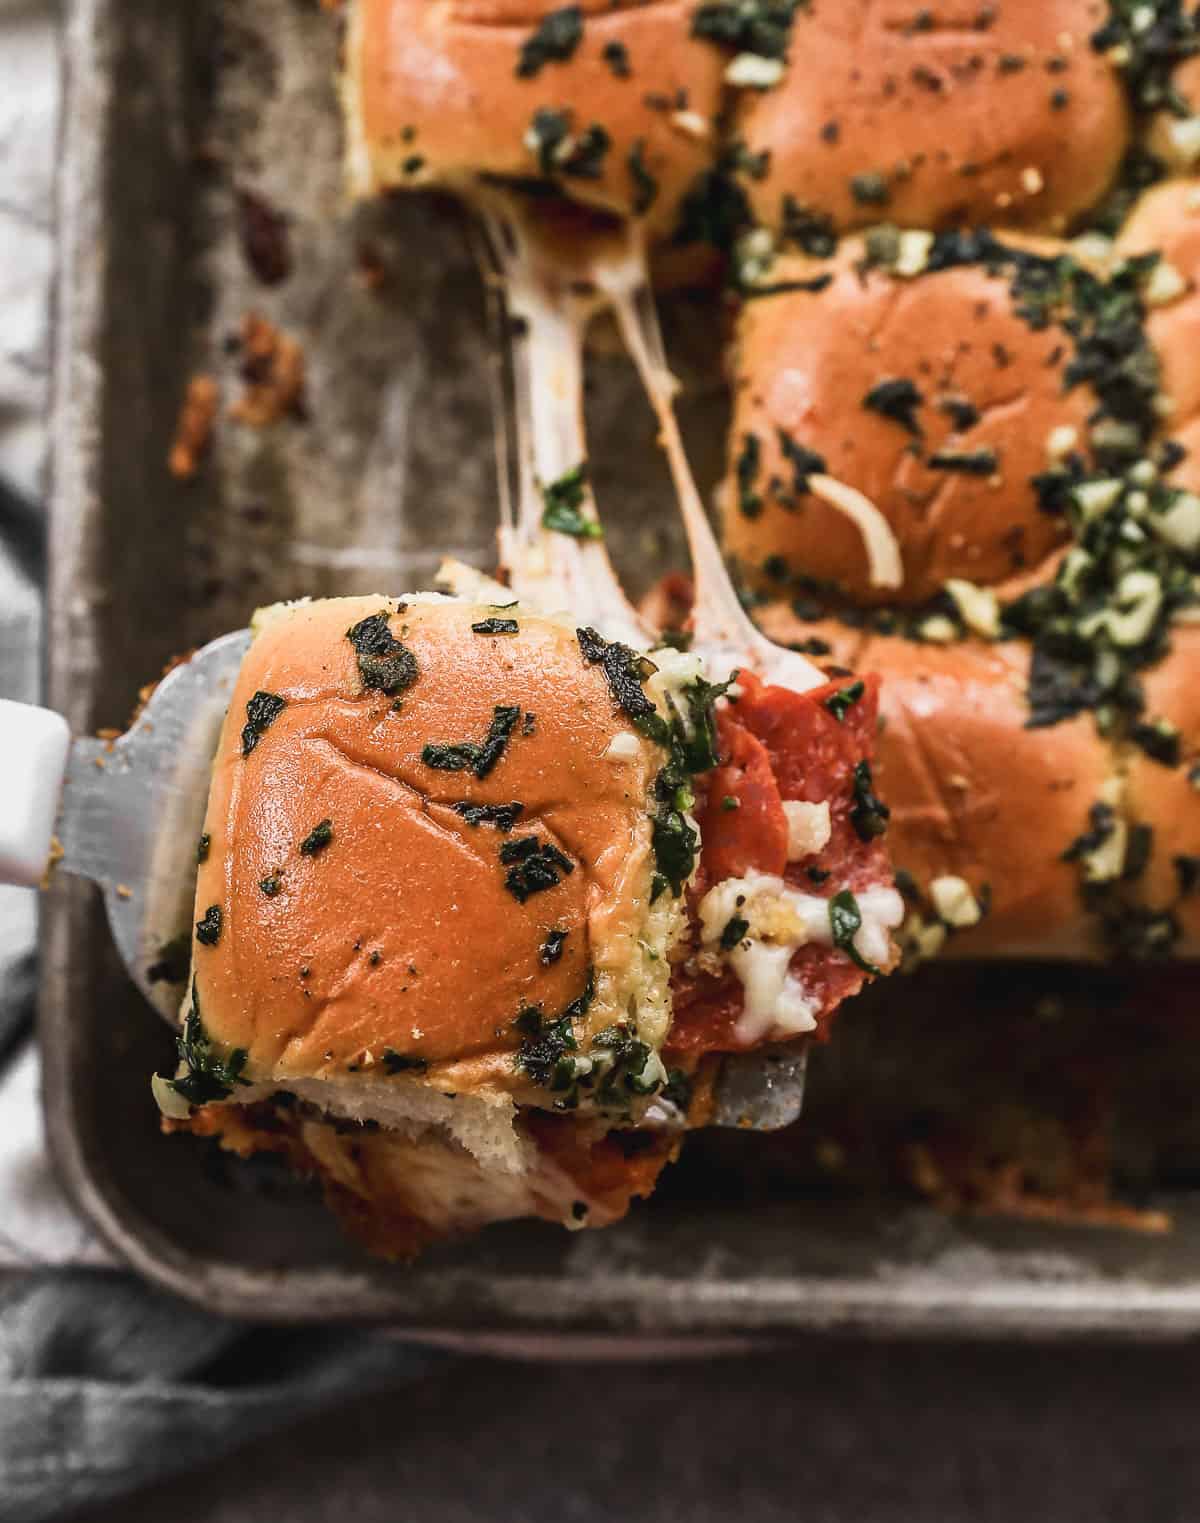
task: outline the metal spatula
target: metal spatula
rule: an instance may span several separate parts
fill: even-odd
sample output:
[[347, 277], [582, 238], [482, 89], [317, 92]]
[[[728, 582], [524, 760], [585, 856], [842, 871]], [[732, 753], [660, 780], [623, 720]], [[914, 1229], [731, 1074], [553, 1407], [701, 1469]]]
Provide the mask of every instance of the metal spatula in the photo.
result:
[[130, 730], [115, 741], [71, 739], [64, 719], [49, 710], [0, 700], [0, 787], [4, 799], [0, 822], [0, 882], [36, 887], [50, 867], [91, 879], [101, 887], [115, 943], [132, 980], [157, 1010], [174, 1023], [183, 990], [161, 975], [164, 949], [190, 924], [198, 838], [205, 810], [213, 756], [224, 714], [251, 635], [244, 629], [216, 640], [170, 672], [158, 685]]
[[[53, 711], [0, 700], [0, 882], [36, 888], [51, 868], [88, 878], [101, 887], [115, 944], [133, 982], [163, 1017], [175, 1025], [183, 989], [166, 969], [164, 951], [181, 938], [189, 950], [197, 851], [219, 731], [251, 634], [243, 629], [213, 641], [162, 679], [129, 731], [115, 741], [71, 738], [65, 721]], [[792, 1046], [727, 1059], [717, 1090], [716, 1125], [774, 1130], [797, 1118], [803, 1099], [804, 1055]], [[186, 976], [188, 951], [178, 960]]]

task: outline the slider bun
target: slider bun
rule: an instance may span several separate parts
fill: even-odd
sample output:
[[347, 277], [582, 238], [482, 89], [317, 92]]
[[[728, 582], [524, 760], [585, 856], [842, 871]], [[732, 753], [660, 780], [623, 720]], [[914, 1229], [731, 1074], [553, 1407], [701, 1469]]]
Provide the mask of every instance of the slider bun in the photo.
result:
[[[343, 93], [349, 128], [349, 170], [352, 193], [360, 197], [399, 187], [438, 186], [469, 195], [481, 174], [518, 179], [541, 178], [537, 155], [525, 143], [534, 115], [539, 109], [570, 110], [574, 134], [599, 125], [611, 139], [597, 178], [565, 173], [556, 180], [567, 197], [619, 216], [637, 215], [641, 179], [630, 166], [637, 157], [658, 186], [644, 219], [653, 232], [673, 227], [680, 200], [716, 152], [712, 124], [721, 100], [724, 52], [690, 36], [691, 0], [666, 0], [653, 6], [586, 0], [582, 40], [569, 59], [547, 61], [532, 78], [516, 74], [522, 48], [545, 16], [561, 8], [548, 0], [440, 0], [353, 0], [347, 34]], [[624, 45], [629, 77], [620, 77], [604, 54], [611, 44]]]
[[1200, 857], [1200, 792], [1189, 776], [1200, 763], [1200, 627], [1176, 625], [1171, 632], [1171, 655], [1142, 676], [1146, 720], [1164, 719], [1179, 730], [1179, 766], [1168, 766], [1149, 757], [1141, 748], [1131, 748], [1127, 777], [1127, 807], [1130, 817], [1147, 825], [1154, 831], [1151, 858], [1137, 885], [1139, 901], [1153, 910], [1173, 909], [1182, 931], [1181, 946], [1193, 952], [1200, 938], [1200, 894], [1194, 893], [1180, 901], [1176, 856]]
[[[742, 96], [738, 126], [752, 153], [771, 152], [769, 173], [747, 186], [759, 221], [778, 228], [785, 196], [831, 218], [839, 230], [887, 220], [914, 227], [1008, 224], [1060, 233], [1101, 197], [1115, 176], [1129, 140], [1129, 113], [1121, 83], [1113, 67], [1090, 48], [1089, 37], [1108, 17], [1104, 0], [1001, 0], [988, 6], [965, 0], [925, 10], [907, 0], [854, 1], [799, 8], [793, 28], [787, 73], [775, 88]], [[883, 194], [855, 196], [853, 181], [870, 175]], [[927, 30], [914, 22], [920, 13], [934, 18]]]
[[[793, 291], [749, 300], [740, 316], [733, 362], [735, 394], [730, 454], [735, 466], [752, 434], [761, 448], [761, 469], [753, 489], [762, 497], [761, 513], [751, 517], [741, 510], [736, 479], [728, 480], [723, 496], [725, 545], [751, 573], [760, 573], [768, 557], [782, 557], [789, 573], [836, 583], [857, 603], [924, 602], [952, 576], [990, 585], [1037, 567], [1065, 536], [1065, 524], [1041, 511], [1029, 479], [1049, 466], [1048, 441], [1054, 429], [1071, 428], [1085, 444], [1087, 419], [1097, 400], [1088, 386], [1063, 390], [1063, 369], [1071, 341], [1057, 324], [1036, 332], [1015, 312], [1008, 273], [989, 275], [982, 266], [956, 267], [903, 280], [877, 269], [861, 275], [862, 243], [852, 238], [828, 264], [796, 259], [778, 261], [771, 271], [773, 283], [832, 273], [832, 283], [821, 291]], [[788, 500], [795, 474], [781, 447], [780, 431], [824, 460], [827, 473], [864, 493], [887, 519], [899, 541], [905, 579], [896, 591], [870, 586], [862, 537], [849, 520], [810, 493]], [[869, 393], [888, 380], [909, 380], [922, 395], [915, 413], [919, 439], [898, 420], [863, 405]], [[926, 462], [936, 451], [994, 451], [998, 468], [986, 476], [930, 467]], [[957, 429], [951, 405], [966, 401], [981, 416]]]
[[[951, 937], [945, 950], [968, 956], [1085, 956], [1100, 950], [1094, 923], [1081, 904], [1078, 866], [1061, 860], [1063, 851], [1087, 828], [1089, 811], [1110, 772], [1109, 753], [1088, 713], [1044, 729], [1026, 729], [1029, 648], [1017, 642], [989, 645], [972, 640], [945, 647], [875, 635], [854, 650], [856, 669], [881, 676], [876, 776], [879, 792], [892, 811], [886, 842], [896, 867], [909, 872], [924, 895], [940, 876], [961, 876], [977, 895], [990, 891], [991, 909], [977, 926]], [[836, 640], [835, 626], [794, 621], [789, 635], [787, 612], [776, 606], [761, 621], [776, 640], [807, 638], [814, 633]]]
[[1109, 756], [1089, 713], [1037, 731], [1026, 728], [1029, 649], [1018, 643], [990, 646], [975, 642], [936, 649], [897, 638], [875, 638], [860, 658], [864, 668], [882, 673], [878, 779], [881, 793], [893, 810], [888, 839], [894, 862], [910, 871], [923, 893], [941, 875], [962, 876], [976, 894], [990, 893], [991, 908], [979, 925], [946, 946], [969, 956], [1093, 956], [1097, 948], [1095, 927], [1080, 901], [1078, 866], [1061, 861], [1062, 854], [1087, 826], [1088, 814], [1110, 772]]
[[1149, 311], [1146, 330], [1162, 366], [1162, 388], [1173, 405], [1169, 426], [1176, 433], [1200, 413], [1200, 179], [1167, 182], [1146, 192], [1138, 201], [1117, 242], [1117, 251], [1125, 256], [1155, 252], [1187, 282], [1187, 289], [1179, 296]]
[[[485, 1093], [503, 1104], [517, 1088], [512, 1021], [529, 1004], [555, 1016], [581, 994], [591, 965], [598, 980], [588, 1030], [610, 1023], [636, 990], [651, 871], [647, 789], [662, 756], [617, 713], [600, 667], [584, 665], [572, 627], [516, 609], [518, 635], [481, 636], [470, 627], [496, 611], [479, 604], [417, 598], [405, 604], [373, 596], [293, 605], [272, 613], [246, 656], [220, 740], [205, 826], [212, 843], [198, 878], [196, 920], [216, 904], [222, 923], [217, 945], [196, 944], [193, 965], [202, 1022], [216, 1044], [248, 1051], [247, 1076], [257, 1084], [286, 1088], [357, 1119], [440, 1121], [445, 1091]], [[397, 699], [365, 687], [347, 629], [388, 609], [387, 629], [415, 656], [419, 676]], [[519, 721], [496, 766], [482, 781], [470, 771], [438, 771], [421, 760], [426, 743], [482, 742], [499, 704], [536, 716], [529, 735]], [[506, 888], [501, 846], [530, 835], [563, 849], [576, 868], [522, 903]], [[248, 756], [242, 753], [248, 702], [261, 691], [287, 702]], [[524, 805], [517, 827], [508, 835], [489, 822], [472, 826], [451, 806], [458, 802]], [[389, 1074], [386, 1053], [428, 1065], [427, 1084]], [[544, 966], [538, 952], [552, 929], [569, 932], [559, 961]], [[302, 854], [301, 843], [326, 819], [333, 839], [314, 854]], [[624, 738], [619, 756], [604, 754], [615, 737]]]

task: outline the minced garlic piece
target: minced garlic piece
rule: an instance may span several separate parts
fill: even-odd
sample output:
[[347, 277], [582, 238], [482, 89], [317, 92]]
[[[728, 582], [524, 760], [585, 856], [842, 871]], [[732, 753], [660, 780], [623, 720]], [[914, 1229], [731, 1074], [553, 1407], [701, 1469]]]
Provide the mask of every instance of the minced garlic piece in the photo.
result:
[[782, 803], [788, 826], [788, 861], [797, 861], [821, 851], [828, 843], [831, 833], [830, 807], [828, 801], [813, 803], [789, 800]]

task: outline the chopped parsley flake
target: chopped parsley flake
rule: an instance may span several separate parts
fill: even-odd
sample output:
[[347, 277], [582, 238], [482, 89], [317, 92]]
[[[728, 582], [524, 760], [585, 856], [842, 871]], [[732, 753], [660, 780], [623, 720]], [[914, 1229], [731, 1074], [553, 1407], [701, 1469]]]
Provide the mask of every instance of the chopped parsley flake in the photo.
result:
[[658, 181], [650, 171], [645, 160], [646, 140], [639, 138], [635, 142], [629, 152], [627, 162], [634, 190], [632, 206], [635, 216], [643, 216], [656, 201], [659, 191]]
[[628, 49], [624, 43], [619, 40], [613, 40], [606, 43], [602, 51], [602, 56], [616, 78], [626, 79], [631, 77], [632, 71]]
[[697, 6], [692, 19], [692, 35], [733, 49], [740, 53], [751, 53], [763, 58], [783, 60], [786, 56], [792, 24], [797, 11], [808, 6], [809, 0], [708, 0]]
[[588, 1056], [581, 1056], [573, 1022], [585, 1016], [594, 997], [594, 973], [590, 971], [582, 994], [555, 1019], [546, 1019], [539, 1005], [525, 1008], [513, 1024], [523, 1038], [516, 1059], [516, 1068], [558, 1096], [554, 1105], [561, 1110], [575, 1109], [586, 1092], [604, 1109], [628, 1111], [632, 1097], [647, 1097], [661, 1091], [666, 1076], [652, 1048], [640, 1039], [629, 1023], [618, 1023], [595, 1034]]
[[601, 666], [613, 698], [620, 709], [633, 719], [647, 718], [655, 713], [654, 705], [641, 685], [652, 672], [646, 660], [624, 644], [607, 641], [589, 626], [577, 629], [577, 638], [584, 661], [588, 664]]
[[1121, 881], [1132, 881], [1140, 877], [1148, 864], [1153, 853], [1154, 839], [1153, 828], [1148, 825], [1137, 823], [1129, 827], [1124, 860], [1121, 873]]
[[557, 887], [561, 883], [563, 874], [572, 874], [576, 865], [553, 843], [543, 843], [533, 836], [520, 838], [505, 843], [500, 852], [500, 862], [509, 869], [505, 877], [505, 887], [522, 905], [535, 894]]
[[654, 1055], [651, 1047], [639, 1039], [627, 1024], [622, 1023], [602, 1029], [593, 1039], [593, 1052], [604, 1058], [599, 1097], [602, 1104], [620, 1103], [622, 1092], [644, 1097], [656, 1093], [662, 1086], [661, 1065], [651, 1063]]
[[955, 431], [965, 431], [980, 421], [981, 413], [967, 398], [950, 395], [939, 398], [937, 403], [938, 409], [949, 417]]
[[583, 17], [580, 5], [569, 5], [550, 12], [543, 19], [533, 34], [522, 43], [516, 73], [519, 78], [534, 78], [548, 62], [565, 62], [572, 57], [583, 38]]
[[855, 765], [853, 776], [853, 805], [849, 816], [852, 824], [861, 841], [869, 841], [881, 836], [886, 832], [891, 810], [874, 792], [871, 766], [864, 760]]
[[861, 956], [854, 943], [854, 938], [862, 926], [862, 914], [854, 895], [848, 888], [833, 896], [829, 901], [829, 913], [833, 944], [847, 956], [855, 965], [868, 974], [878, 975], [881, 970]]
[[247, 721], [241, 736], [243, 757], [247, 757], [254, 751], [262, 737], [286, 706], [284, 698], [259, 690], [248, 702], [246, 708]]
[[208, 860], [211, 847], [211, 834], [205, 833], [200, 836], [197, 847], [197, 864], [202, 865]]
[[677, 898], [694, 871], [699, 849], [699, 837], [686, 816], [694, 801], [690, 783], [691, 776], [713, 769], [719, 761], [715, 706], [736, 679], [736, 671], [726, 682], [712, 685], [701, 677], [685, 685], [682, 692], [687, 714], [680, 711], [673, 697], [667, 700], [672, 715], [669, 721], [656, 712], [638, 721], [638, 726], [649, 738], [669, 752], [669, 759], [655, 779], [651, 837], [658, 870], [652, 885], [651, 904], [668, 886]]
[[839, 723], [843, 722], [849, 709], [860, 701], [865, 691], [865, 683], [860, 680], [839, 691], [823, 701], [823, 705]]
[[780, 447], [785, 458], [792, 467], [793, 475], [792, 491], [798, 496], [806, 494], [809, 489], [809, 475], [825, 473], [826, 461], [822, 456], [796, 441], [785, 431], [780, 429], [778, 434]]
[[1179, 765], [1181, 758], [1181, 736], [1178, 729], [1165, 720], [1138, 722], [1130, 730], [1130, 739], [1148, 756], [1165, 766], [1174, 767]]
[[982, 447], [974, 450], [960, 451], [942, 449], [930, 455], [927, 462], [930, 469], [987, 477], [995, 474], [998, 468], [998, 458], [996, 452], [988, 447]]
[[703, 171], [685, 195], [680, 206], [679, 222], [671, 240], [677, 245], [707, 244], [730, 255], [739, 237], [755, 224], [746, 193], [736, 181], [732, 165], [721, 160], [716, 167]]
[[418, 678], [418, 667], [414, 654], [391, 634], [388, 624], [389, 612], [384, 611], [364, 619], [347, 631], [347, 637], [357, 653], [359, 674], [365, 689], [380, 691], [389, 696], [394, 696], [412, 685]]
[[1115, 956], [1144, 961], [1158, 960], [1170, 956], [1180, 934], [1180, 924], [1171, 911], [1156, 911], [1140, 905], [1126, 903], [1107, 913], [1102, 912], [1102, 925], [1107, 941]]
[[1200, 856], [1181, 854], [1176, 854], [1173, 859], [1173, 865], [1175, 870], [1181, 897], [1188, 897], [1196, 893], [1200, 886]]
[[539, 949], [539, 961], [544, 966], [549, 966], [556, 963], [561, 959], [569, 933], [567, 929], [553, 929], [548, 934], [546, 939]]
[[828, 258], [834, 253], [837, 245], [837, 236], [831, 216], [800, 203], [789, 193], [784, 194], [781, 205], [780, 235], [783, 242], [795, 244], [804, 252], [815, 258]]
[[472, 632], [484, 636], [507, 635], [519, 633], [519, 625], [517, 619], [492, 617], [471, 625]]
[[523, 1037], [516, 1058], [516, 1068], [545, 1088], [561, 1093], [570, 1089], [577, 1077], [579, 1066], [572, 1055], [578, 1052], [578, 1043], [573, 1030], [574, 1020], [587, 1014], [595, 995], [595, 972], [589, 968], [583, 991], [556, 1019], [546, 1019], [540, 1006], [529, 1006], [522, 1010], [513, 1023], [514, 1027]]
[[302, 856], [312, 857], [327, 848], [333, 839], [334, 832], [331, 820], [327, 818], [316, 825], [300, 844], [299, 851]]
[[197, 988], [193, 980], [190, 1008], [177, 1043], [179, 1057], [189, 1070], [184, 1076], [166, 1081], [170, 1088], [193, 1105], [203, 1105], [228, 1098], [236, 1085], [248, 1086], [250, 1081], [242, 1076], [249, 1056], [245, 1049], [235, 1049], [224, 1059], [218, 1054], [202, 1022]]
[[477, 804], [466, 802], [460, 802], [453, 805], [454, 811], [460, 815], [468, 826], [477, 827], [483, 824], [493, 824], [501, 834], [505, 834], [511, 831], [524, 810], [523, 804], [515, 802], [504, 804]]
[[1112, 835], [1116, 827], [1116, 815], [1111, 806], [1103, 802], [1097, 802], [1089, 809], [1090, 828], [1074, 839], [1062, 854], [1062, 860], [1068, 862], [1080, 861], [1098, 850]]
[[1092, 49], [1109, 57], [1120, 68], [1133, 104], [1138, 111], [1152, 111], [1164, 108], [1179, 118], [1194, 116], [1196, 107], [1176, 89], [1172, 73], [1182, 60], [1200, 53], [1200, 13], [1180, 0], [1108, 0], [1109, 20], [1090, 37]]
[[720, 945], [723, 950], [732, 951], [745, 938], [750, 928], [748, 920], [739, 916], [734, 916], [727, 923], [722, 931], [720, 939]]
[[422, 762], [435, 770], [455, 772], [470, 771], [481, 780], [490, 774], [503, 755], [521, 713], [520, 707], [499, 705], [494, 708], [492, 721], [487, 735], [481, 744], [469, 742], [444, 744], [436, 743], [425, 744], [422, 753]]
[[851, 194], [858, 205], [886, 205], [890, 200], [890, 191], [885, 177], [877, 172], [866, 172], [852, 177], [850, 184]]
[[526, 139], [527, 145], [536, 156], [540, 171], [547, 176], [563, 175], [592, 180], [603, 177], [605, 159], [611, 144], [610, 135], [603, 126], [595, 123], [576, 136], [572, 131], [572, 116], [571, 111], [540, 107], [534, 114]]
[[541, 522], [544, 528], [578, 538], [603, 538], [604, 530], [600, 522], [583, 511], [586, 494], [586, 464], [582, 463], [567, 471], [555, 481], [542, 488], [544, 509]]
[[748, 431], [743, 438], [742, 448], [738, 455], [735, 467], [739, 511], [747, 518], [754, 519], [762, 513], [763, 500], [756, 487], [761, 468], [761, 443], [757, 435]]
[[208, 907], [201, 920], [196, 923], [195, 930], [196, 939], [201, 945], [212, 947], [218, 944], [222, 930], [223, 920], [222, 912], [219, 905], [215, 904]]
[[277, 897], [282, 890], [283, 885], [281, 873], [275, 872], [261, 880], [259, 886], [262, 893], [269, 898]]
[[862, 404], [865, 409], [873, 411], [899, 424], [912, 435], [919, 438], [923, 432], [916, 416], [916, 411], [924, 402], [923, 396], [913, 381], [907, 378], [897, 378], [880, 381], [864, 396]]
[[668, 806], [660, 809], [652, 819], [652, 845], [659, 871], [676, 898], [680, 896], [695, 867], [699, 845], [697, 834], [680, 809]]

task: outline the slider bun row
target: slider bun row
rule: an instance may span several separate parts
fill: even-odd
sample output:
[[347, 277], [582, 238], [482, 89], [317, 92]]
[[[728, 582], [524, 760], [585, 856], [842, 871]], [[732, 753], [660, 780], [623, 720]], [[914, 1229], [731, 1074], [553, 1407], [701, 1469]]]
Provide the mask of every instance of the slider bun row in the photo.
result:
[[[1149, 149], [1175, 170], [1200, 161], [1200, 131], [1169, 110], [1134, 110], [1118, 47], [1101, 50], [1092, 41], [1110, 19], [1106, 0], [955, 0], [936, 8], [903, 0], [851, 0], [796, 9], [786, 59], [741, 53], [702, 33], [695, 0], [585, 0], [577, 35], [560, 47], [529, 54], [530, 41], [564, 9], [553, 0], [349, 0], [344, 55], [351, 188], [358, 195], [429, 184], [468, 193], [484, 178], [553, 180], [571, 200], [600, 211], [641, 218], [653, 239], [672, 235], [685, 200], [709, 169], [733, 162], [756, 222], [781, 231], [796, 207], [842, 233], [886, 219], [907, 227], [1001, 225], [1060, 235], [1084, 221], [1115, 184], [1131, 148]], [[572, 145], [596, 127], [608, 138], [604, 152], [570, 163], [571, 144], [560, 145], [558, 163], [541, 162], [531, 132], [537, 112], [563, 113]], [[1171, 80], [1179, 101], [1200, 100], [1200, 59], [1187, 58]]]

